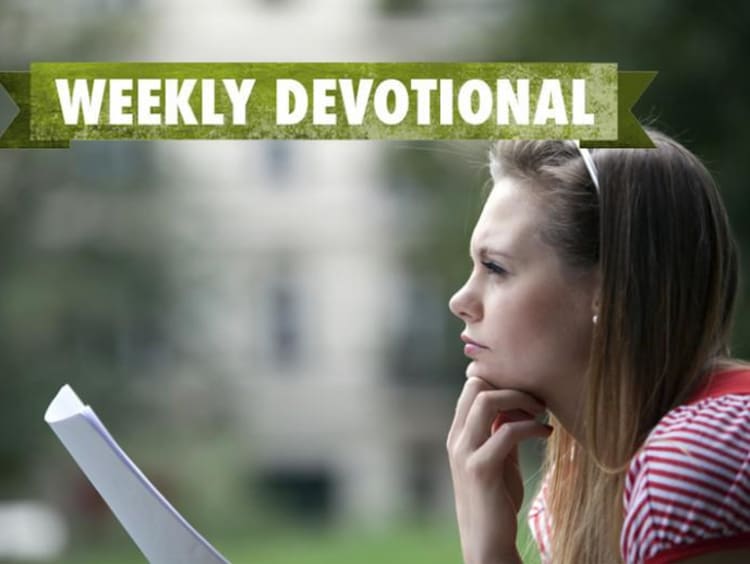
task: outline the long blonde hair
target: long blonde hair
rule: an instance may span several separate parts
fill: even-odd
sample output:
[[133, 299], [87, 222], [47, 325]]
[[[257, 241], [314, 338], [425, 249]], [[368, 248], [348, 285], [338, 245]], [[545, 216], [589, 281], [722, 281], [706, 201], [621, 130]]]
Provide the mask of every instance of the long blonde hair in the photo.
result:
[[602, 194], [598, 194], [574, 143], [561, 141], [500, 141], [491, 150], [492, 177], [511, 176], [525, 181], [545, 210], [547, 222], [541, 228], [543, 240], [556, 250], [565, 264], [574, 269], [601, 269], [600, 310], [591, 345], [589, 367], [585, 376], [584, 444], [580, 444], [554, 420], [555, 431], [547, 445], [545, 468], [548, 478], [547, 511], [552, 527], [551, 551], [554, 564], [607, 564], [621, 562], [619, 538], [624, 516], [622, 502], [624, 479], [629, 462], [656, 423], [671, 409], [688, 399], [706, 373], [729, 358], [729, 339], [739, 276], [737, 250], [717, 188], [702, 162], [682, 146], [662, 133], [650, 131], [655, 149], [601, 149], [593, 151]]

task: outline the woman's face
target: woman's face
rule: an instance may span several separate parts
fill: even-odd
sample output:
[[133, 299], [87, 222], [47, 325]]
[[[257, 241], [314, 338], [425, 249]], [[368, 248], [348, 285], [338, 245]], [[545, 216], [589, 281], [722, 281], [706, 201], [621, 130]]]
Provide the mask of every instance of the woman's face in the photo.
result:
[[472, 359], [466, 371], [466, 377], [477, 376], [499, 388], [512, 388], [527, 392], [546, 402], [554, 412], [553, 405], [564, 401], [567, 410], [579, 400], [582, 377], [587, 365], [591, 337], [595, 280], [593, 273], [575, 273], [563, 266], [554, 250], [540, 239], [538, 231], [546, 218], [530, 191], [513, 178], [503, 178], [497, 182], [484, 207], [471, 238], [470, 251], [473, 267], [467, 283], [450, 299], [450, 310], [466, 324], [461, 338], [467, 342], [464, 353]]

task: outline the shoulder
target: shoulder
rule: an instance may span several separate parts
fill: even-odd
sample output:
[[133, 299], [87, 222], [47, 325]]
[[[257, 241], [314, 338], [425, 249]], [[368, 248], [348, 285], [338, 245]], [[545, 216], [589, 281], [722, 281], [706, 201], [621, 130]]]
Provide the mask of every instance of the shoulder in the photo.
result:
[[621, 547], [627, 562], [671, 562], [688, 555], [694, 555], [735, 546], [750, 546], [750, 395], [730, 394], [709, 398], [673, 409], [658, 423], [631, 462], [625, 479], [624, 500], [625, 518], [621, 539]]

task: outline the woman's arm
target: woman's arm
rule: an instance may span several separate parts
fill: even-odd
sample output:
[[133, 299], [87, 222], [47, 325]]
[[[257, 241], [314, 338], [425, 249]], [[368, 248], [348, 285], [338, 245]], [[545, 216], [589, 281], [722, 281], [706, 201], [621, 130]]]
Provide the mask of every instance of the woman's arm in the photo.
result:
[[[529, 394], [514, 390], [498, 390], [481, 379], [472, 377], [468, 379], [459, 398], [453, 423], [448, 436], [447, 443], [464, 564], [520, 564], [521, 560], [516, 550], [517, 516], [523, 497], [523, 484], [518, 465], [517, 444], [524, 439], [534, 437], [549, 437], [550, 428], [534, 420], [534, 416], [543, 412], [545, 407]], [[525, 420], [507, 420], [493, 433], [493, 423], [500, 413], [521, 411], [529, 415]]]

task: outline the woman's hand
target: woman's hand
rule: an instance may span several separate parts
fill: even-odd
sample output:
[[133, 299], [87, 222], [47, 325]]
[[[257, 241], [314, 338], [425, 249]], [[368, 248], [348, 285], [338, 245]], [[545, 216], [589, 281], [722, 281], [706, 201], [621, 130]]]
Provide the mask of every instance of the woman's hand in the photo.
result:
[[521, 561], [516, 549], [517, 517], [523, 498], [523, 484], [518, 463], [518, 443], [525, 438], [549, 436], [552, 428], [532, 419], [546, 408], [531, 395], [519, 391], [497, 389], [479, 378], [472, 377], [467, 380], [459, 399], [447, 442], [463, 556], [465, 564], [515, 564]]

